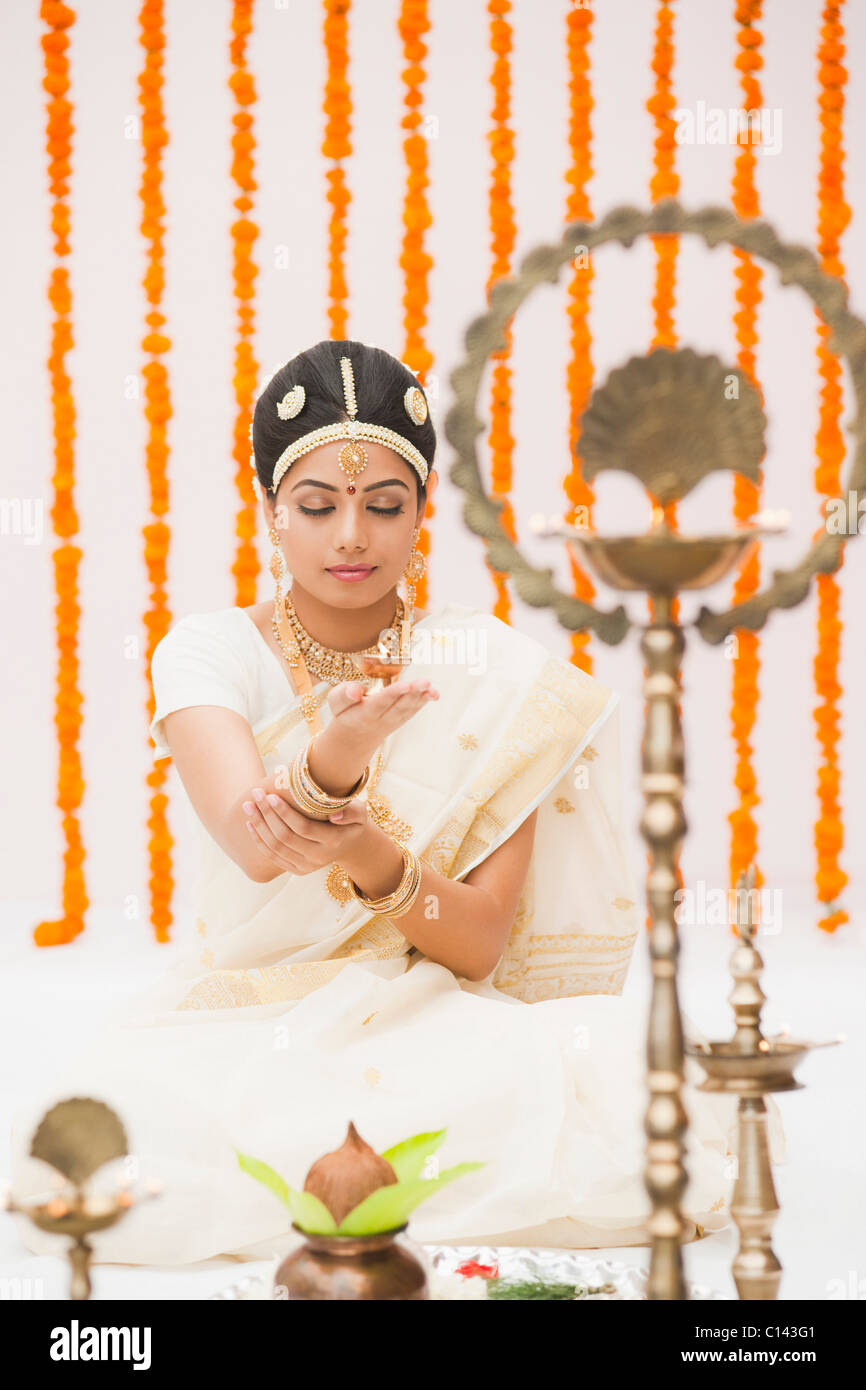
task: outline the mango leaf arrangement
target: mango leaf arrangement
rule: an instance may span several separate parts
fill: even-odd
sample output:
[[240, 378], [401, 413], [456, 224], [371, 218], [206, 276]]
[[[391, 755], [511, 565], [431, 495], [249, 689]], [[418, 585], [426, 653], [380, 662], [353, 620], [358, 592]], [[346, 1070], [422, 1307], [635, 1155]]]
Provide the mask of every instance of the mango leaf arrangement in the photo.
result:
[[442, 1172], [438, 1177], [426, 1179], [421, 1176], [426, 1161], [444, 1141], [446, 1130], [418, 1134], [399, 1143], [379, 1155], [363, 1140], [351, 1121], [342, 1147], [319, 1158], [309, 1169], [302, 1192], [290, 1187], [276, 1171], [264, 1162], [235, 1149], [241, 1169], [270, 1189], [286, 1205], [295, 1224], [305, 1233], [335, 1236], [362, 1236], [387, 1232], [403, 1225], [416, 1206], [454, 1179], [484, 1166], [482, 1162], [464, 1162]]

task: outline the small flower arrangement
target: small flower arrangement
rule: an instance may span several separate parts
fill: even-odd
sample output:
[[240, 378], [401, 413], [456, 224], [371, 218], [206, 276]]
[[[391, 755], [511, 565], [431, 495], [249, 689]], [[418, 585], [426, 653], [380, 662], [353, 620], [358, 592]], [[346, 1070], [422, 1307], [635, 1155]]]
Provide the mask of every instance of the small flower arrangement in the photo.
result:
[[274, 1169], [262, 1161], [235, 1149], [241, 1169], [270, 1189], [289, 1210], [294, 1224], [307, 1235], [362, 1236], [386, 1233], [404, 1225], [412, 1211], [428, 1197], [458, 1177], [485, 1166], [483, 1162], [464, 1162], [448, 1169], [431, 1179], [420, 1176], [428, 1159], [442, 1144], [447, 1130], [419, 1133], [393, 1146], [380, 1155], [363, 1140], [351, 1121], [342, 1147], [318, 1159], [309, 1170], [302, 1192], [292, 1188]]
[[599, 1285], [594, 1285], [548, 1280], [537, 1277], [524, 1278], [502, 1277], [497, 1264], [485, 1265], [473, 1260], [468, 1260], [457, 1266], [449, 1275], [435, 1270], [430, 1278], [431, 1298], [435, 1300], [486, 1300], [491, 1301], [520, 1300], [570, 1301], [615, 1293], [615, 1285], [609, 1282]]

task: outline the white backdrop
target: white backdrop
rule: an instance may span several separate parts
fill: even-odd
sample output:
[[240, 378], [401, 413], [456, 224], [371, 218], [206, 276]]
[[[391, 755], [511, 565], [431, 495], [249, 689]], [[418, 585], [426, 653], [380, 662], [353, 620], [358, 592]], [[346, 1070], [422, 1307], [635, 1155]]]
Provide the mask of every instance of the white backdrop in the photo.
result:
[[[81, 812], [88, 894], [121, 922], [131, 897], [146, 915], [147, 724], [144, 661], [125, 654], [147, 607], [141, 528], [147, 521], [140, 384], [144, 249], [138, 228], [141, 145], [130, 133], [142, 55], [135, 0], [79, 0], [71, 54], [75, 129], [71, 187], [75, 350], [70, 356], [77, 410], [77, 501], [83, 547], [81, 657], [85, 798]], [[11, 533], [0, 537], [4, 623], [2, 895], [57, 915], [62, 853], [53, 719], [55, 645], [50, 521], [52, 456], [48, 375], [50, 245], [38, 5], [4, 4], [0, 109], [7, 201], [2, 234], [4, 497], [43, 501], [46, 530], [39, 545]], [[173, 618], [233, 603], [234, 464], [231, 458], [233, 331], [228, 0], [168, 0], [165, 99], [170, 142], [165, 155], [167, 319], [172, 416], [170, 596]], [[263, 373], [327, 335], [321, 7], [315, 0], [260, 1], [248, 55], [256, 78], [257, 355]], [[484, 308], [490, 261], [487, 199], [491, 92], [487, 9], [482, 0], [432, 0], [424, 113], [431, 127], [430, 323], [442, 425], [466, 323]], [[354, 154], [348, 163], [350, 335], [403, 355], [399, 254], [404, 181], [398, 0], [354, 0], [350, 40]], [[762, 636], [761, 704], [756, 734], [761, 864], [768, 885], [807, 896], [812, 875], [817, 753], [812, 716], [815, 601], [774, 617]], [[514, 193], [518, 234], [515, 262], [538, 241], [558, 239], [564, 220], [568, 153], [565, 0], [516, 0], [513, 61]], [[769, 269], [760, 316], [759, 371], [770, 421], [764, 504], [793, 511], [792, 536], [765, 547], [765, 570], [802, 552], [820, 520], [812, 482], [817, 404], [814, 315], [799, 291], [783, 291]], [[564, 379], [568, 343], [564, 287], [544, 287], [517, 320], [514, 353], [515, 505], [527, 551], [569, 581], [560, 546], [528, 536], [528, 516], [565, 508], [561, 481], [569, 468]], [[781, 151], [757, 158], [762, 212], [786, 239], [814, 245], [818, 148], [816, 43], [820, 20], [819, 0], [767, 0], [764, 23], [763, 103], [781, 114]], [[654, 126], [646, 111], [655, 7], [649, 0], [603, 0], [593, 27], [593, 210], [599, 216], [618, 202], [647, 205]], [[731, 670], [721, 649], [694, 644], [685, 666], [690, 832], [682, 860], [686, 878], [726, 887], [733, 756], [728, 724]], [[866, 541], [854, 540], [843, 568], [843, 777], [847, 841], [843, 865], [863, 888], [866, 665], [859, 600], [866, 575]], [[591, 307], [596, 379], [650, 343], [652, 255], [646, 243], [598, 255]], [[692, 0], [676, 16], [675, 93], [679, 106], [738, 107], [733, 4]], [[687, 243], [679, 260], [676, 321], [681, 341], [734, 360], [732, 255]], [[493, 606], [482, 544], [460, 522], [461, 495], [448, 478], [451, 452], [440, 431], [430, 599]], [[855, 212], [842, 246], [853, 306], [866, 315], [866, 260], [862, 255], [866, 150], [853, 136], [866, 125], [866, 8], [849, 4], [846, 193]], [[627, 796], [638, 875], [645, 861], [639, 831], [640, 660], [634, 633], [619, 649], [593, 642], [597, 676], [621, 690]], [[679, 148], [680, 198], [688, 207], [729, 202], [734, 147], [698, 144]], [[632, 483], [607, 475], [599, 485], [598, 526], [634, 528], [648, 517]], [[731, 479], [714, 478], [679, 512], [683, 524], [710, 526], [730, 507]], [[551, 618], [515, 600], [512, 620], [566, 656], [569, 640]], [[176, 797], [171, 813], [177, 848], [177, 933], [194, 863]], [[729, 584], [710, 596], [727, 607]], [[265, 568], [258, 597], [271, 592]]]

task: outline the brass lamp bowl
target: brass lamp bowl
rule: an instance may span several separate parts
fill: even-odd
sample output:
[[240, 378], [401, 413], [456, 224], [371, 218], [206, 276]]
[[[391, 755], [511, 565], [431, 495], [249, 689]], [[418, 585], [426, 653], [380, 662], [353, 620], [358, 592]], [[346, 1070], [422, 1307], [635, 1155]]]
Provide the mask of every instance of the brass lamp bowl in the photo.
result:
[[766, 1093], [786, 1091], [803, 1088], [793, 1075], [795, 1069], [809, 1052], [815, 1048], [836, 1045], [836, 1038], [819, 1043], [777, 1038], [762, 1039], [765, 1045], [757, 1052], [744, 1052], [730, 1040], [710, 1043], [703, 1047], [686, 1045], [685, 1052], [699, 1062], [707, 1077], [698, 1088], [710, 1092], [734, 1093], [742, 1096], [759, 1096]]
[[600, 579], [614, 589], [635, 590], [670, 595], [685, 589], [700, 589], [716, 583], [730, 571], [739, 558], [743, 558], [762, 536], [779, 534], [778, 529], [770, 526], [741, 528], [725, 535], [684, 536], [661, 522], [644, 535], [606, 536], [583, 534], [572, 528], [561, 532], [579, 558], [584, 557]]
[[129, 1204], [113, 1202], [97, 1203], [92, 1198], [84, 1208], [73, 1208], [61, 1215], [52, 1215], [49, 1204], [26, 1207], [26, 1214], [37, 1228], [48, 1233], [75, 1239], [109, 1228], [129, 1209]]

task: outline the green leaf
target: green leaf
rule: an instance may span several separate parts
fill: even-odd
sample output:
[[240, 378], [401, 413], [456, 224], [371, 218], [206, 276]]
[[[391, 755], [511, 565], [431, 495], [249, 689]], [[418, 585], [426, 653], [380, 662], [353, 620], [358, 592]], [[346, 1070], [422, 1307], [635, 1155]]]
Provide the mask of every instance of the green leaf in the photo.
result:
[[289, 1210], [293, 1220], [309, 1234], [332, 1234], [336, 1232], [336, 1222], [327, 1207], [313, 1194], [291, 1188], [275, 1170], [264, 1162], [235, 1149], [240, 1168], [267, 1187]]
[[264, 1162], [235, 1149], [239, 1165], [241, 1169], [270, 1189], [286, 1206], [290, 1206], [288, 1185], [285, 1181], [274, 1169]]
[[399, 1143], [382, 1153], [381, 1156], [392, 1165], [399, 1182], [409, 1181], [420, 1177], [426, 1160], [442, 1143], [446, 1134], [446, 1128], [438, 1131], [418, 1134]]
[[458, 1177], [485, 1166], [483, 1162], [466, 1162], [445, 1171], [437, 1178], [430, 1180], [416, 1179], [383, 1186], [372, 1193], [348, 1213], [336, 1231], [337, 1235], [368, 1235], [390, 1230], [400, 1226], [407, 1220], [410, 1212], [429, 1196]]
[[321, 1200], [311, 1193], [289, 1188], [289, 1196], [293, 1219], [299, 1227], [307, 1233], [329, 1235], [337, 1233], [337, 1225], [330, 1211]]

